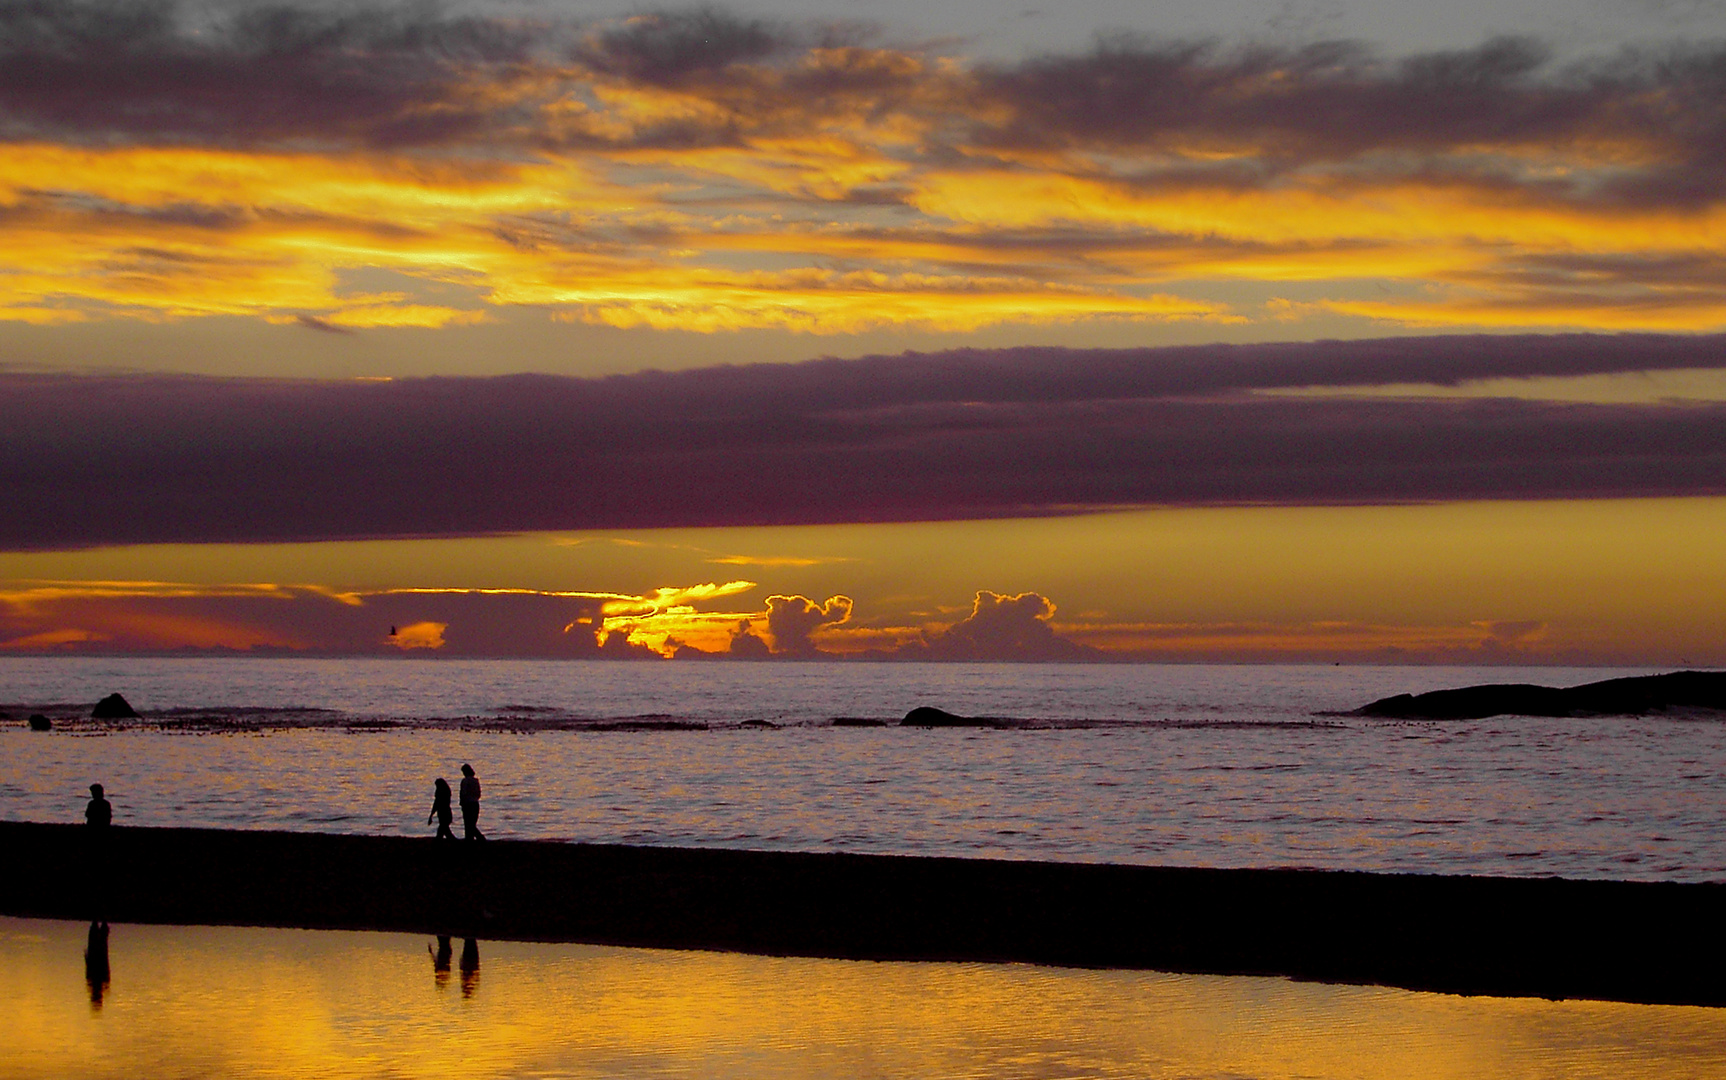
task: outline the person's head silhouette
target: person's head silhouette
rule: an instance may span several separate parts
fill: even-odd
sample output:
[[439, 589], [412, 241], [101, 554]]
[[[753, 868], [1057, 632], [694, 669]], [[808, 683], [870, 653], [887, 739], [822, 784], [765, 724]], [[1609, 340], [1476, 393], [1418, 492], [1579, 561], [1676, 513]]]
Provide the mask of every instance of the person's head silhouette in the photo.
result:
[[461, 770], [465, 777], [473, 777], [475, 773], [471, 765], [466, 763], [461, 766]]
[[100, 783], [92, 783], [89, 788], [91, 797], [85, 811], [85, 819], [87, 824], [100, 827], [109, 825], [112, 820], [112, 806], [104, 797], [104, 786]]

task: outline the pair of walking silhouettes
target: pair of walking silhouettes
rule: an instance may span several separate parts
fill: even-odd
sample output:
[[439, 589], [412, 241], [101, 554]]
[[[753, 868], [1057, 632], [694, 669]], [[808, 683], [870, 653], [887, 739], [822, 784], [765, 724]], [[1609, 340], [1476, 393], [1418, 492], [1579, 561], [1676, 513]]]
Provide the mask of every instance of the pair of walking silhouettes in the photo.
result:
[[[464, 763], [461, 767], [463, 778], [460, 784], [460, 801], [465, 831], [464, 840], [485, 840], [484, 836], [477, 827], [481, 789], [478, 779], [471, 765]], [[428, 825], [435, 819], [438, 825], [436, 837], [440, 839], [455, 839], [452, 829], [453, 816], [450, 786], [444, 778], [440, 777], [434, 781], [434, 800], [427, 821]]]

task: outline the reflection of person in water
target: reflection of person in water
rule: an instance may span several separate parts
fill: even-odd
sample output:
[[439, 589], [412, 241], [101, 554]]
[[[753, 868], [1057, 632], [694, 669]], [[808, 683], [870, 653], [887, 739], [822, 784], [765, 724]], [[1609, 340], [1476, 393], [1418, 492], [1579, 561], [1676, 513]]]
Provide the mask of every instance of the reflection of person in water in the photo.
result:
[[435, 817], [438, 824], [436, 839], [455, 839], [451, 828], [453, 817], [450, 786], [444, 778], [440, 777], [434, 781], [434, 800], [427, 821], [429, 825]]
[[437, 935], [437, 946], [434, 952], [429, 944], [428, 949], [433, 958], [434, 981], [440, 989], [447, 985], [451, 969], [452, 953], [451, 939], [449, 935]]
[[112, 820], [112, 805], [104, 796], [104, 786], [98, 782], [89, 786], [91, 797], [85, 811], [86, 825], [101, 828], [109, 826]]
[[85, 958], [85, 973], [92, 1006], [100, 1008], [110, 981], [110, 971], [108, 949], [109, 925], [102, 921], [94, 921], [89, 928]]
[[480, 961], [477, 940], [470, 937], [464, 940], [459, 962], [461, 981], [462, 997], [471, 997], [477, 988]]
[[460, 767], [464, 777], [460, 784], [460, 802], [464, 823], [466, 840], [484, 840], [485, 838], [477, 827], [481, 789], [480, 784], [471, 765], [465, 763]]

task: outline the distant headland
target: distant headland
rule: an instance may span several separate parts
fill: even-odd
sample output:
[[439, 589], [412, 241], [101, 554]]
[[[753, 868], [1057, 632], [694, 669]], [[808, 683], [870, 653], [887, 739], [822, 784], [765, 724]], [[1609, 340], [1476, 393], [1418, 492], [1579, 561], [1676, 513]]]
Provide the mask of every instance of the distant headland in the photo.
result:
[[1680, 671], [1666, 674], [1612, 679], [1566, 688], [1557, 688], [1528, 684], [1488, 684], [1416, 694], [1401, 694], [1380, 699], [1345, 715], [1407, 719], [1476, 719], [1499, 715], [1517, 715], [1547, 717], [1624, 716], [1698, 712], [1726, 712], [1726, 672]]

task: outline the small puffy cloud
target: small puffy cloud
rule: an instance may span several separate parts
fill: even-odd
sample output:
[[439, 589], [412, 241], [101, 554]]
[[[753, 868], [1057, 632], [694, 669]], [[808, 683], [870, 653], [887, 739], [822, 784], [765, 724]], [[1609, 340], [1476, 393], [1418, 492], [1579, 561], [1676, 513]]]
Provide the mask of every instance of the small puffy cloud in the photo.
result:
[[771, 655], [771, 648], [764, 639], [754, 632], [752, 620], [745, 618], [738, 622], [735, 633], [728, 646], [726, 653], [730, 658], [755, 660], [768, 659]]
[[423, 649], [442, 649], [445, 644], [444, 632], [448, 629], [448, 623], [425, 621], [394, 628], [387, 640], [389, 644], [404, 651]]
[[1098, 654], [1095, 650], [1058, 636], [1048, 623], [1057, 609], [1052, 601], [1034, 591], [1008, 595], [984, 590], [977, 592], [971, 614], [929, 641], [928, 650], [931, 659], [990, 661], [1046, 661], [1096, 659]]
[[811, 636], [824, 626], [841, 624], [848, 620], [853, 609], [853, 602], [848, 596], [834, 595], [821, 604], [801, 595], [774, 595], [767, 598], [767, 628], [775, 654], [783, 656], [814, 656], [819, 652]]

